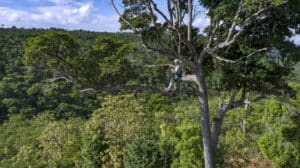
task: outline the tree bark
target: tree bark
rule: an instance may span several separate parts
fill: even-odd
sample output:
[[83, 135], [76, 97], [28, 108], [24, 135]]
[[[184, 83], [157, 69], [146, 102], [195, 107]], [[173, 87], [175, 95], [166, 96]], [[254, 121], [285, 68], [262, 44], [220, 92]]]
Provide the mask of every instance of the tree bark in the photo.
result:
[[214, 130], [212, 138], [212, 146], [213, 158], [215, 158], [216, 157], [218, 141], [219, 141], [219, 137], [221, 133], [221, 130], [222, 126], [226, 111], [226, 107], [221, 107], [221, 108], [217, 117], [215, 120]]
[[211, 136], [210, 120], [209, 113], [208, 98], [207, 93], [207, 89], [205, 79], [205, 77], [203, 73], [203, 70], [200, 70], [199, 74], [196, 76], [198, 76], [199, 86], [199, 97], [198, 95], [200, 106], [200, 123], [202, 135], [203, 144], [204, 152], [204, 156], [205, 168], [213, 168], [214, 166], [214, 160], [212, 151]]

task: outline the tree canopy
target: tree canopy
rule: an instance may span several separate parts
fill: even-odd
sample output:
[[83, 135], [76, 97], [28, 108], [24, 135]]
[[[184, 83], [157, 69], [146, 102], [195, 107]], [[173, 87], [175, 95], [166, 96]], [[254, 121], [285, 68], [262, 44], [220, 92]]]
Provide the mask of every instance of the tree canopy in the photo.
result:
[[[258, 97], [249, 101], [247, 95], [251, 92], [259, 92], [262, 97], [272, 94], [292, 94], [291, 89], [287, 84], [286, 76], [292, 72], [292, 66], [296, 64], [299, 60], [293, 53], [299, 52], [299, 48], [287, 39], [293, 35], [293, 30], [298, 31], [299, 27], [299, 7], [299, 2], [295, 0], [290, 0], [286, 1], [282, 0], [260, 1], [255, 0], [213, 1], [193, 1], [169, 0], [165, 1], [163, 5], [154, 0], [128, 0], [122, 1], [123, 7], [121, 14], [118, 7], [113, 0], [111, 0], [114, 8], [120, 17], [121, 29], [127, 29], [131, 30], [140, 37], [142, 42], [146, 49], [174, 59], [180, 59], [192, 75], [181, 79], [198, 85], [197, 93], [199, 98], [200, 108], [200, 124], [202, 129], [202, 133], [204, 152], [205, 167], [210, 168], [214, 166], [218, 141], [222, 126], [223, 119], [226, 112], [249, 102], [254, 102], [261, 99]], [[208, 93], [206, 78], [210, 76], [213, 71], [218, 71], [220, 77], [215, 82], [219, 91], [226, 91], [230, 93], [220, 103], [220, 112], [217, 116], [214, 125], [211, 127], [208, 103]], [[204, 7], [207, 12], [206, 14], [209, 19], [209, 25], [202, 30], [192, 24], [197, 17], [197, 7]], [[240, 94], [240, 98], [236, 97]]]
[[[299, 2], [294, 0], [286, 1], [194, 1], [168, 0], [164, 2], [147, 0], [123, 0], [124, 9], [120, 15], [122, 26], [128, 33], [103, 33], [80, 31], [4, 28], [0, 29], [0, 167], [118, 167], [122, 168], [131, 167], [248, 167], [285, 167], [298, 168], [300, 155], [299, 146], [300, 93], [299, 76], [299, 47], [289, 41], [289, 37], [299, 30]], [[183, 71], [176, 90], [163, 90], [174, 77], [169, 68], [176, 66], [172, 62], [175, 58], [180, 59], [183, 64], [178, 64]], [[198, 7], [204, 8], [211, 24], [202, 29], [191, 23], [198, 18]]]

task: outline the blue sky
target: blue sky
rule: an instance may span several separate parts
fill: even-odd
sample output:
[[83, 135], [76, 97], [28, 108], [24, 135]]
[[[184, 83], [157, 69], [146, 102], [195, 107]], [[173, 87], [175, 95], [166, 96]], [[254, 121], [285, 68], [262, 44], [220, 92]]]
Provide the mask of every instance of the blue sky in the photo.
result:
[[114, 32], [119, 30], [118, 16], [115, 13], [110, 3], [110, 0], [0, 0], [0, 24], [9, 27], [14, 26], [28, 28], [34, 27], [39, 28], [44, 28], [55, 27], [67, 29], [71, 30], [78, 29], [82, 29], [96, 31], [101, 31]]
[[[0, 0], [0, 25], [4, 25], [7, 27], [15, 26], [19, 27], [30, 28], [34, 27], [37, 28], [46, 28], [53, 27], [62, 28], [70, 30], [79, 29], [98, 31], [114, 32], [119, 31], [118, 15], [114, 11], [111, 4], [110, 5], [110, 0]], [[200, 17], [195, 20], [195, 26], [202, 28], [208, 24], [208, 19], [204, 17]], [[157, 1], [159, 6], [163, 7], [164, 5], [162, 0]], [[122, 2], [120, 0], [114, 0], [118, 3]]]
[[[114, 32], [119, 31], [120, 25], [118, 21], [118, 15], [115, 13], [109, 0], [0, 0], [0, 25], [8, 27], [14, 26], [28, 28], [48, 28], [53, 27], [66, 29], [70, 30], [81, 29], [102, 32]], [[198, 27], [202, 29], [210, 22], [204, 15], [205, 9], [201, 8], [201, 13], [194, 22], [194, 26]], [[291, 38], [296, 44], [300, 45], [300, 35]], [[163, 8], [165, 5], [163, 4], [164, 0], [157, 0], [159, 7]], [[118, 3], [122, 0], [114, 0]]]

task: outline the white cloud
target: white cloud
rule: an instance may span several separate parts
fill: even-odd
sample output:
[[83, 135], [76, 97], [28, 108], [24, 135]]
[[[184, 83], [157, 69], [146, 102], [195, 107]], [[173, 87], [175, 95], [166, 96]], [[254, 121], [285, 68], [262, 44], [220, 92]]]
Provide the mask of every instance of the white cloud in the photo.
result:
[[197, 18], [195, 20], [193, 24], [194, 27], [198, 27], [202, 33], [203, 32], [204, 28], [208, 26], [210, 22], [209, 18], [203, 15], [201, 16], [200, 16]]
[[4, 20], [3, 21], [2, 23], [5, 23], [6, 19], [9, 22], [18, 22], [22, 20], [22, 16], [23, 18], [26, 14], [26, 12], [20, 11], [18, 11], [11, 9], [3, 7], [0, 7], [0, 21]]
[[37, 14], [31, 14], [35, 20], [40, 21], [46, 21], [50, 23], [52, 22], [55, 23], [57, 22], [63, 24], [77, 24], [81, 22], [89, 17], [92, 5], [91, 3], [86, 3], [79, 6], [78, 7], [63, 5], [65, 6], [54, 6], [40, 7], [36, 9], [38, 11]]
[[289, 39], [292, 41], [298, 46], [300, 46], [300, 35], [298, 34], [293, 36]]
[[6, 7], [0, 7], [0, 24], [4, 24], [7, 26], [13, 26], [29, 28], [35, 27], [38, 28], [45, 28], [54, 27], [68, 29], [85, 29], [95, 31], [107, 31], [109, 32], [118, 31], [119, 27], [118, 19], [117, 15], [102, 15], [98, 13], [94, 13], [93, 2], [90, 0], [82, 2], [76, 2], [68, 0], [47, 0], [52, 3], [56, 5], [46, 6], [42, 6], [33, 8], [29, 10], [14, 9]]

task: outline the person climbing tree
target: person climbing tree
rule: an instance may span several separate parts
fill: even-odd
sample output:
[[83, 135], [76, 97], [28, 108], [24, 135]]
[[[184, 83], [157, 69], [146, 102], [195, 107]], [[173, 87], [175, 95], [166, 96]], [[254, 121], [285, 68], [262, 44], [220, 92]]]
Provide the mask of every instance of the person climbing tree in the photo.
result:
[[165, 89], [166, 91], [175, 90], [177, 89], [177, 85], [179, 85], [180, 80], [181, 82], [182, 76], [182, 72], [181, 61], [179, 59], [175, 59], [174, 61], [174, 65], [170, 64], [169, 65], [171, 69], [171, 72], [172, 76], [169, 83], [169, 86]]

